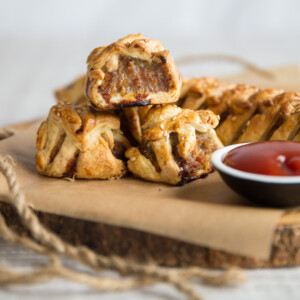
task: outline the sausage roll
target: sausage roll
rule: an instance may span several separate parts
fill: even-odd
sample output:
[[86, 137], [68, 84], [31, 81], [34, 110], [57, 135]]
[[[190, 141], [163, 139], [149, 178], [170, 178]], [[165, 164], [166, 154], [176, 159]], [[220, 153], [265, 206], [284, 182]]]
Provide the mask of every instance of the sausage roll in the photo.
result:
[[85, 75], [78, 78], [73, 82], [67, 86], [62, 88], [57, 89], [55, 92], [55, 96], [58, 104], [74, 104], [79, 105], [81, 104], [86, 105], [90, 102], [89, 101], [85, 94], [84, 90], [85, 80]]
[[[284, 115], [283, 110], [287, 110], [284, 107], [289, 104], [299, 102], [300, 99], [298, 93], [286, 93], [280, 90], [271, 91], [273, 92], [267, 96], [263, 101], [258, 101], [257, 106], [255, 113], [249, 121], [245, 129], [242, 134], [237, 141], [238, 143], [247, 142], [251, 142], [267, 140], [271, 139], [272, 135], [279, 137], [278, 133], [277, 131], [284, 121], [284, 116], [289, 114], [289, 108]], [[287, 135], [284, 139], [282, 134], [280, 138], [285, 140], [290, 139]]]
[[130, 107], [124, 108], [120, 114], [121, 122], [121, 128], [132, 144], [140, 144], [142, 140], [142, 125], [145, 119], [147, 113], [150, 109], [153, 106], [149, 105], [151, 106], [137, 107]]
[[300, 126], [300, 97], [298, 97], [298, 100], [293, 99], [293, 101], [288, 102], [284, 104], [281, 108], [279, 112], [279, 116], [276, 124], [277, 128], [272, 135], [270, 139], [271, 140], [295, 140], [296, 135], [299, 134]]
[[237, 85], [235, 88], [225, 91], [220, 99], [220, 103], [216, 106], [210, 106], [209, 109], [219, 115], [221, 119], [220, 125], [216, 130], [217, 134], [221, 140], [224, 145], [228, 145], [233, 143], [233, 142], [240, 133], [240, 131], [243, 126], [247, 121], [248, 116], [247, 112], [249, 112], [251, 108], [251, 103], [248, 99], [252, 96], [258, 91], [258, 88], [245, 85]]
[[146, 39], [142, 34], [130, 35], [104, 48], [103, 47], [94, 49], [87, 59], [88, 64], [86, 85], [85, 91], [93, 106], [100, 109], [113, 109], [134, 106], [141, 106], [176, 102], [179, 98], [181, 86], [181, 78], [171, 57], [168, 50], [165, 50], [159, 41]]
[[147, 113], [142, 129], [143, 133], [141, 146], [129, 148], [126, 152], [126, 156], [128, 159], [128, 169], [135, 175], [146, 180], [166, 183], [174, 185], [186, 183], [207, 174], [212, 171], [212, 166], [210, 160], [211, 153], [222, 146], [214, 130], [218, 123], [218, 118], [213, 112], [207, 111], [195, 111], [184, 109], [171, 104], [160, 106], [153, 106]]
[[52, 107], [48, 116], [47, 120], [43, 122], [38, 130], [36, 164], [38, 170], [41, 174], [53, 177], [67, 177], [93, 179], [105, 179], [118, 178], [126, 174], [126, 167], [123, 160], [125, 151], [130, 145], [120, 130], [120, 122], [118, 117], [108, 112], [97, 112], [86, 106], [57, 105]]
[[220, 100], [224, 92], [234, 88], [237, 85], [233, 84], [228, 84], [222, 83], [216, 78], [206, 77], [202, 78], [183, 79], [182, 89], [181, 91], [180, 98], [177, 104], [183, 108], [195, 110], [204, 109], [208, 106], [217, 106], [220, 102]]
[[282, 90], [268, 89], [261, 89], [243, 84], [225, 84], [214, 78], [194, 78], [189, 80], [184, 80], [181, 95], [177, 104], [183, 108], [198, 109], [209, 109], [220, 116], [220, 121], [216, 130], [217, 134], [224, 145], [228, 145], [234, 143], [250, 142], [279, 139], [288, 140], [298, 140], [299, 132], [299, 105], [300, 93], [287, 93]]

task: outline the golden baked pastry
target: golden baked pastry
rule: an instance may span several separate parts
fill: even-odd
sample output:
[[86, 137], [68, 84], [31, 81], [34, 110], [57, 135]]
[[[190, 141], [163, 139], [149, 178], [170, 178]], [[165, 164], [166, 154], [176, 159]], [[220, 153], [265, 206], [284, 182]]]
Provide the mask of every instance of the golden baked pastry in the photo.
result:
[[128, 137], [132, 144], [137, 144], [141, 143], [142, 139], [142, 125], [145, 119], [145, 117], [147, 113], [152, 106], [150, 105], [151, 106], [135, 107], [130, 107], [124, 108], [120, 115], [121, 121], [121, 128], [126, 136]]
[[234, 88], [237, 84], [231, 84], [221, 83], [218, 79], [214, 78], [206, 77], [201, 78], [183, 79], [182, 88], [180, 98], [177, 104], [183, 108], [195, 110], [204, 109], [208, 106], [217, 106], [220, 102], [220, 100], [224, 92]]
[[128, 169], [135, 175], [146, 180], [157, 182], [162, 182], [175, 185], [185, 183], [198, 178], [212, 171], [212, 166], [210, 160], [211, 153], [222, 146], [214, 130], [218, 123], [218, 117], [213, 113], [209, 111], [195, 111], [184, 109], [171, 104], [154, 106], [148, 111], [142, 128], [143, 132], [141, 145], [138, 147], [132, 147], [127, 150], [125, 154], [128, 159]]
[[[123, 131], [127, 138], [129, 138], [132, 143], [137, 144], [141, 142], [141, 126], [144, 117], [147, 112], [151, 107], [152, 106], [132, 107], [127, 107], [122, 110], [117, 110], [111, 111], [121, 118], [121, 130]], [[84, 90], [85, 79], [85, 75], [83, 75], [65, 87], [55, 90], [56, 102], [60, 104], [89, 105], [90, 101], [86, 96]]]
[[243, 126], [247, 122], [248, 114], [251, 108], [251, 101], [248, 100], [258, 91], [258, 88], [245, 85], [237, 85], [236, 87], [225, 91], [220, 99], [220, 103], [216, 106], [210, 106], [209, 109], [219, 115], [221, 119], [221, 123], [216, 130], [217, 134], [220, 138], [223, 144], [226, 145], [232, 144], [234, 140], [238, 137]]
[[[268, 89], [264, 89], [260, 90], [252, 86], [221, 83], [217, 78], [193, 78], [183, 80], [180, 98], [177, 104], [181, 107], [195, 110], [200, 109], [209, 109], [220, 115], [221, 119], [216, 130], [222, 141], [226, 145], [233, 143], [253, 142], [270, 139], [272, 140], [277, 139], [300, 141], [299, 122], [299, 97], [298, 93], [286, 93], [282, 90]], [[151, 106], [133, 107], [125, 108], [121, 114], [122, 122], [121, 126], [133, 143], [140, 143], [142, 134], [141, 127], [145, 113], [149, 110]], [[78, 80], [69, 86], [75, 88], [81, 81], [82, 88], [72, 93], [73, 97], [72, 103], [78, 103], [77, 99], [81, 99], [83, 94], [84, 76], [82, 80]]]
[[299, 124], [299, 93], [286, 93], [282, 90], [266, 89], [259, 89], [255, 87], [242, 84], [225, 84], [214, 78], [194, 78], [189, 80], [184, 80], [182, 90], [181, 96], [177, 104], [183, 108], [196, 109], [209, 109], [220, 116], [220, 121], [216, 130], [217, 134], [224, 145], [228, 145], [234, 143], [253, 142], [273, 139], [294, 140], [298, 140]]
[[118, 178], [126, 174], [126, 167], [123, 161], [125, 151], [130, 145], [120, 130], [120, 122], [118, 117], [108, 112], [97, 112], [86, 106], [56, 105], [51, 108], [47, 120], [42, 123], [38, 131], [37, 143], [36, 144], [38, 151], [36, 158], [36, 164], [37, 168], [41, 174], [53, 177], [68, 177], [94, 179], [103, 179]]
[[298, 101], [294, 97], [293, 100], [286, 103], [281, 107], [278, 115], [277, 124], [277, 128], [271, 136], [270, 140], [288, 140], [292, 139], [295, 141], [299, 141], [297, 135], [300, 137], [300, 95], [298, 95]]
[[85, 94], [84, 90], [85, 80], [85, 75], [78, 78], [68, 85], [55, 91], [55, 95], [58, 104], [76, 104], [80, 105], [81, 104], [85, 105], [89, 104], [89, 101]]
[[[198, 78], [194, 78], [190, 80], [183, 78], [183, 82], [181, 91], [180, 95], [180, 99], [177, 104], [183, 108], [186, 108], [194, 110], [200, 109], [205, 103], [211, 103], [211, 105], [216, 105], [218, 104], [223, 93], [225, 91], [236, 86], [237, 85], [231, 84], [222, 84], [218, 79], [214, 78], [208, 78], [208, 77], [201, 80]], [[141, 143], [142, 139], [142, 132], [141, 127], [144, 121], [145, 115], [152, 106], [147, 106], [143, 107], [133, 107], [125, 108], [122, 114], [123, 116], [121, 125], [125, 125], [124, 130], [129, 137], [132, 136], [134, 141]]]
[[88, 69], [87, 68], [86, 93], [93, 106], [102, 109], [112, 109], [133, 106], [142, 106], [154, 104], [171, 103], [177, 101], [180, 95], [181, 83], [181, 78], [171, 57], [168, 50], [165, 50], [159, 41], [146, 39], [142, 34], [130, 35], [104, 48], [103, 47], [94, 49], [87, 59]]
[[[144, 117], [147, 112], [151, 107], [152, 106], [132, 107], [125, 107], [122, 111], [118, 110], [111, 111], [120, 117], [121, 121], [121, 129], [124, 133], [126, 137], [130, 139], [133, 144], [137, 144], [141, 142], [141, 137], [142, 133], [141, 130], [141, 126]], [[67, 86], [63, 88], [57, 89], [55, 92], [56, 99], [58, 104], [62, 104], [87, 105], [90, 103], [88, 98], [86, 96], [84, 90], [85, 76], [81, 76], [73, 82]]]
[[286, 93], [280, 90], [276, 90], [278, 91], [273, 91], [273, 95], [271, 95], [264, 100], [265, 101], [260, 101], [255, 114], [249, 121], [244, 131], [240, 137], [236, 142], [253, 142], [263, 140], [269, 140], [273, 135], [278, 137], [276, 138], [285, 140], [292, 139], [289, 135], [284, 137], [284, 135], [279, 135], [277, 131], [284, 122], [284, 116], [289, 114], [289, 110], [284, 114], [281, 113], [285, 110], [286, 105], [295, 105], [300, 104], [299, 99], [300, 101], [299, 94], [295, 93]]
[[298, 133], [294, 136], [293, 141], [295, 141], [300, 142], [300, 131], [298, 131]]

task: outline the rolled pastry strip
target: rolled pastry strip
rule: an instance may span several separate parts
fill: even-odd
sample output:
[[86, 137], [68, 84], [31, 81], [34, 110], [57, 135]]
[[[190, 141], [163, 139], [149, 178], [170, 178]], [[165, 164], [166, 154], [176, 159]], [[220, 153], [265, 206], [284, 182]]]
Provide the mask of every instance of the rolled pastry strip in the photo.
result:
[[[232, 114], [231, 119], [235, 118], [238, 124], [240, 125], [235, 136], [233, 140], [238, 143], [257, 141], [261, 140], [264, 134], [264, 132], [268, 131], [268, 124], [271, 122], [272, 118], [266, 118], [267, 110], [268, 112], [269, 107], [273, 105], [273, 100], [284, 91], [281, 90], [267, 89], [265, 90], [260, 90], [249, 98], [248, 105], [249, 107], [244, 106], [243, 110], [240, 110], [240, 114], [233, 110], [234, 113]], [[234, 125], [234, 122], [231, 123]]]
[[182, 108], [195, 110], [204, 109], [209, 106], [213, 107], [219, 105], [224, 92], [232, 89], [236, 87], [236, 84], [230, 84], [222, 83], [216, 78], [206, 77], [201, 78], [183, 79], [182, 89], [181, 91], [180, 98], [177, 104]]
[[153, 106], [149, 105], [151, 106], [137, 107], [130, 107], [124, 108], [120, 115], [121, 121], [121, 128], [126, 136], [130, 140], [131, 144], [135, 145], [136, 144], [140, 144], [142, 141], [142, 125], [145, 119], [147, 113], [150, 109]]
[[64, 87], [60, 88], [55, 91], [55, 95], [58, 104], [68, 104], [85, 105], [89, 104], [89, 101], [85, 94], [84, 90], [85, 80], [85, 75], [78, 78], [68, 85]]
[[41, 174], [53, 177], [67, 177], [93, 179], [105, 179], [118, 178], [126, 174], [126, 167], [123, 161], [124, 157], [125, 151], [130, 145], [120, 130], [120, 122], [118, 117], [108, 112], [97, 112], [86, 106], [56, 105], [51, 108], [47, 120], [42, 123], [39, 129], [36, 146], [38, 150], [36, 157], [36, 165], [38, 170]]
[[[299, 94], [295, 93], [287, 93], [280, 90], [273, 90], [263, 101], [259, 101], [255, 112], [252, 117], [248, 122], [246, 127], [243, 131], [241, 135], [237, 140], [237, 143], [262, 141], [271, 139], [273, 135], [279, 138], [279, 134], [275, 132], [280, 128], [284, 121], [284, 116], [289, 114], [289, 110], [284, 114], [282, 114], [284, 107], [291, 105], [294, 106], [300, 99]], [[286, 140], [290, 139], [289, 135], [285, 135], [285, 136], [281, 134], [281, 139]], [[290, 129], [293, 131], [293, 128]]]
[[226, 145], [232, 144], [234, 140], [238, 137], [243, 126], [247, 121], [249, 116], [248, 114], [251, 110], [251, 101], [248, 100], [258, 91], [258, 88], [245, 85], [237, 85], [235, 88], [225, 91], [223, 95], [220, 100], [220, 104], [216, 106], [209, 107], [209, 109], [219, 115], [221, 119], [221, 123], [216, 130], [217, 134], [220, 138], [223, 144]]
[[133, 147], [128, 149], [125, 154], [128, 159], [128, 169], [135, 175], [146, 180], [171, 184], [173, 185], [186, 183], [207, 174], [212, 171], [212, 166], [210, 160], [211, 153], [222, 146], [214, 130], [218, 123], [218, 117], [213, 113], [209, 111], [195, 111], [184, 109], [171, 104], [160, 106], [153, 106], [148, 112], [142, 127], [143, 133], [142, 142], [139, 147]]
[[294, 97], [293, 101], [288, 102], [284, 104], [281, 108], [279, 112], [279, 117], [275, 126], [277, 128], [272, 135], [270, 139], [271, 140], [297, 140], [296, 136], [299, 135], [300, 137], [300, 98], [298, 98], [298, 102]]
[[219, 79], [209, 78], [195, 78], [188, 80], [184, 80], [181, 96], [177, 104], [183, 108], [198, 109], [207, 109], [212, 111], [220, 116], [220, 121], [216, 130], [217, 134], [224, 145], [238, 143], [262, 141], [271, 139], [298, 140], [299, 128], [299, 124], [298, 120], [299, 114], [298, 110], [300, 97], [299, 93], [287, 93], [282, 90], [266, 89], [259, 89], [255, 87], [242, 84], [237, 85], [220, 83]]
[[181, 86], [181, 78], [171, 57], [168, 50], [165, 50], [159, 41], [146, 39], [142, 34], [130, 35], [104, 48], [103, 47], [94, 49], [87, 59], [88, 68], [87, 73], [86, 89], [86, 94], [94, 107], [101, 109], [113, 109], [134, 106], [141, 106], [176, 102], [179, 98]]

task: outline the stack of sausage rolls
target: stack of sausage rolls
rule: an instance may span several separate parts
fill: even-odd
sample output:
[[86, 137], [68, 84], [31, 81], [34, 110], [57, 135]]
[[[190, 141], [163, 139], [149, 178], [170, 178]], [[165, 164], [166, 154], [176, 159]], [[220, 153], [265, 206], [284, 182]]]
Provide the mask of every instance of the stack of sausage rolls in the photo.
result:
[[50, 111], [47, 120], [42, 123], [38, 131], [36, 165], [40, 173], [47, 176], [66, 178], [105, 179], [119, 178], [129, 173], [145, 180], [176, 185], [180, 185], [207, 175], [213, 170], [210, 160], [211, 153], [224, 145], [236, 143], [278, 139], [300, 141], [300, 95], [296, 93], [286, 93], [281, 90], [264, 90], [242, 84], [225, 84], [214, 78], [204, 78], [182, 79], [168, 50], [165, 50], [159, 41], [146, 39], [142, 34], [130, 35], [107, 46], [94, 49], [87, 58], [87, 73], [66, 87], [59, 89], [55, 92], [57, 103]]

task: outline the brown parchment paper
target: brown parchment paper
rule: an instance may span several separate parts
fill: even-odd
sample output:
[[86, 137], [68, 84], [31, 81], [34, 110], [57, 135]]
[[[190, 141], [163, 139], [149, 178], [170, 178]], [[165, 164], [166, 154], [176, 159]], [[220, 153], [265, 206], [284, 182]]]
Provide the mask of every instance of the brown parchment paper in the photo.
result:
[[[97, 180], [77, 180], [73, 182], [61, 179], [48, 178], [38, 174], [35, 167], [35, 148], [36, 132], [39, 124], [35, 123], [25, 130], [17, 129], [15, 135], [4, 140], [0, 141], [0, 155], [9, 155], [13, 157], [18, 180], [28, 202], [33, 208], [41, 211], [124, 227], [131, 228], [174, 238], [196, 244], [226, 251], [231, 253], [263, 259], [268, 259], [270, 253], [274, 230], [283, 210], [257, 207], [238, 196], [227, 187], [216, 172], [210, 175], [205, 179], [198, 180], [181, 187], [173, 187], [162, 184], [151, 183], [129, 177], [118, 180], [105, 181]], [[6, 184], [3, 177], [0, 177], [0, 199], [9, 201]]]

